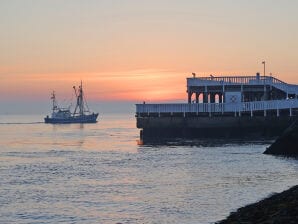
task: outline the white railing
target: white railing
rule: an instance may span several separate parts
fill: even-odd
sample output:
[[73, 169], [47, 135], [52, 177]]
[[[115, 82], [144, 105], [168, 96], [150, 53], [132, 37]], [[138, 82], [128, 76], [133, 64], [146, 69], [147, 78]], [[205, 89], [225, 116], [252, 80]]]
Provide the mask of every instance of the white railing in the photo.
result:
[[284, 100], [262, 101], [246, 102], [236, 103], [202, 103], [190, 104], [186, 103], [182, 104], [136, 104], [136, 114], [143, 113], [199, 113], [203, 112], [207, 113], [232, 112], [240, 112], [257, 111], [272, 110], [285, 109], [298, 108], [298, 99], [290, 99], [288, 100]]
[[288, 84], [274, 77], [268, 76], [227, 76], [217, 77], [211, 76], [213, 77], [205, 77], [187, 78], [187, 86], [206, 86], [211, 85], [215, 86], [226, 85], [271, 85], [287, 93], [292, 94], [298, 94], [298, 85]]

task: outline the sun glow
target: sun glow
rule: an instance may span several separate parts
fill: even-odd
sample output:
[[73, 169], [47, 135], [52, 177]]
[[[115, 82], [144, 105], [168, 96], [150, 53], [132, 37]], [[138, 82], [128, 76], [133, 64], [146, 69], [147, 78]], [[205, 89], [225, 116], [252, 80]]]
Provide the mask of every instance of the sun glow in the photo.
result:
[[185, 98], [185, 79], [186, 75], [169, 71], [157, 70], [136, 70], [138, 71], [125, 72], [103, 73], [70, 73], [48, 74], [35, 74], [31, 75], [23, 74], [19, 74], [14, 77], [3, 77], [1, 87], [2, 97], [25, 98], [44, 99], [49, 96], [50, 92], [55, 90], [58, 96], [65, 98], [70, 97], [72, 93], [72, 86], [79, 84], [82, 79], [88, 99], [93, 100], [119, 100], [142, 101], [179, 100]]

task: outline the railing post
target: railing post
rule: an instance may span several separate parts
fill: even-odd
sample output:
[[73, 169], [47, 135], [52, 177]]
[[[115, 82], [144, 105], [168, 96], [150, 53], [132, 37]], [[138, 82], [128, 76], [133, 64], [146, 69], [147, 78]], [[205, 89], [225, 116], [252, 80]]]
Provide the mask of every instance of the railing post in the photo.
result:
[[208, 105], [209, 117], [211, 117], [211, 104], [209, 103]]
[[223, 115], [224, 113], [224, 103], [219, 104], [221, 105], [221, 111]]
[[158, 117], [160, 117], [160, 109], [161, 105], [158, 105]]

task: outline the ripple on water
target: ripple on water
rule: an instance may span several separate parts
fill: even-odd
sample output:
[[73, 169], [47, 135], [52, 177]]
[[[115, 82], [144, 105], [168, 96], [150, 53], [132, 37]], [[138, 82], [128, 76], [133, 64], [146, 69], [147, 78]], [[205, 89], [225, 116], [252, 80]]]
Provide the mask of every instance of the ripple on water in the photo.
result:
[[56, 126], [41, 124], [11, 125], [0, 124], [0, 131], [3, 135], [0, 141], [0, 190], [1, 222], [6, 223], [145, 223], [211, 223], [224, 217], [237, 208], [265, 197], [273, 192], [278, 192], [298, 183], [298, 164], [296, 160], [278, 158], [261, 154], [269, 144], [265, 142], [246, 143], [236, 142], [232, 143], [200, 141], [196, 142], [175, 141], [161, 144], [138, 146], [135, 141], [138, 135], [133, 118], [112, 117], [93, 125], [78, 126], [74, 125]]

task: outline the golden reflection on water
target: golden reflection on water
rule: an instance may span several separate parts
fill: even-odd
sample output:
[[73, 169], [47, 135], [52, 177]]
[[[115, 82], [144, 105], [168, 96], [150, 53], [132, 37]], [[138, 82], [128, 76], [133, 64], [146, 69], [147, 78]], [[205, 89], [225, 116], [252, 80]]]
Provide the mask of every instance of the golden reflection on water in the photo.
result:
[[[58, 124], [56, 125], [39, 123], [41, 124], [14, 124], [0, 125], [0, 130], [2, 134], [0, 141], [0, 146], [2, 145], [7, 148], [16, 150], [26, 148], [25, 150], [36, 149], [43, 150], [41, 149], [47, 150], [51, 145], [54, 150], [81, 150], [104, 151], [120, 151], [133, 153], [137, 153], [137, 147], [134, 139], [127, 139], [127, 136], [134, 134], [136, 139], [138, 135], [138, 130], [133, 126], [131, 120], [123, 120], [121, 116], [117, 119], [111, 119], [108, 117], [105, 119], [101, 119], [95, 124]], [[130, 129], [126, 127], [130, 125]]]

